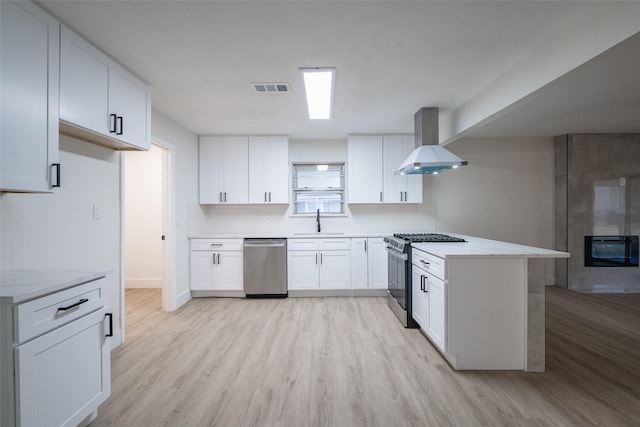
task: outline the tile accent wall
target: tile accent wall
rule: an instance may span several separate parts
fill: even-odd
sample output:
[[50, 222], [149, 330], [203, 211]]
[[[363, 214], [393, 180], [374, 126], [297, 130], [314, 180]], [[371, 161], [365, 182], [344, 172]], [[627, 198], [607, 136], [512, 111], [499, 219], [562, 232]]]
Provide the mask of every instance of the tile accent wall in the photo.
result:
[[556, 277], [558, 285], [572, 289], [596, 292], [640, 292], [640, 267], [584, 267], [584, 235], [640, 235], [640, 134], [582, 134], [558, 136], [554, 139], [554, 155], [555, 249], [571, 252], [571, 259], [556, 260]]

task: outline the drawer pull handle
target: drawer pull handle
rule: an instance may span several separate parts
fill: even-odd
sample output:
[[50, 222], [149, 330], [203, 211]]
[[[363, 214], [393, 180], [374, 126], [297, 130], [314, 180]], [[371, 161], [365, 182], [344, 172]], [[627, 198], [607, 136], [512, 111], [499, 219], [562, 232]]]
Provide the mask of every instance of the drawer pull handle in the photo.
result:
[[430, 265], [430, 262], [428, 262], [424, 260], [420, 260], [421, 263], [426, 265]]
[[105, 317], [109, 316], [109, 333], [105, 334], [105, 337], [113, 337], [113, 314], [111, 313], [105, 313]]
[[75, 307], [80, 306], [80, 305], [89, 301], [87, 298], [82, 298], [77, 302], [71, 305], [64, 307], [58, 307], [57, 311], [66, 311]]

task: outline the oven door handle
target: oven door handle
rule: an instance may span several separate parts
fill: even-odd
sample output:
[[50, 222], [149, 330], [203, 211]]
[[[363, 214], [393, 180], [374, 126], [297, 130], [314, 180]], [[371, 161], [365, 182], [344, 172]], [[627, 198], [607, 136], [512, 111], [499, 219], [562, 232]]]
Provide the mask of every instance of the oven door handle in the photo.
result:
[[408, 260], [408, 255], [404, 253], [398, 252], [398, 251], [387, 246], [386, 249], [389, 255], [390, 255], [396, 258], [406, 261]]

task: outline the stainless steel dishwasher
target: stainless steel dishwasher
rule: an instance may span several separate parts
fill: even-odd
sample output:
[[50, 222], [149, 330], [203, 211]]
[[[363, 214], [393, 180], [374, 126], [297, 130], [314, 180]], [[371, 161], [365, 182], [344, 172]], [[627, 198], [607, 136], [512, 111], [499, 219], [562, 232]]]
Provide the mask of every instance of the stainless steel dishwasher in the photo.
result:
[[246, 297], [288, 297], [287, 282], [287, 242], [285, 238], [249, 238], [244, 240], [243, 250], [244, 266], [244, 288]]

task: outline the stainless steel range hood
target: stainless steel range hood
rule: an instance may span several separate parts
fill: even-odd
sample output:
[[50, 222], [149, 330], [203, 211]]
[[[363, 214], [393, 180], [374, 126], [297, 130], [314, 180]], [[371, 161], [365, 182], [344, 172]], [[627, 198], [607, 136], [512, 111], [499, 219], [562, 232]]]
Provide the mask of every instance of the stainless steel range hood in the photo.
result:
[[414, 117], [416, 149], [410, 154], [394, 173], [395, 175], [414, 174], [436, 174], [443, 171], [454, 169], [467, 164], [467, 163], [443, 147], [439, 145], [438, 112], [438, 107], [425, 107], [417, 111]]

